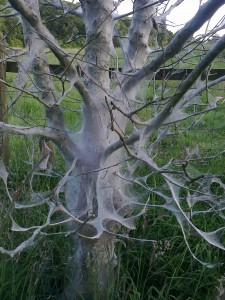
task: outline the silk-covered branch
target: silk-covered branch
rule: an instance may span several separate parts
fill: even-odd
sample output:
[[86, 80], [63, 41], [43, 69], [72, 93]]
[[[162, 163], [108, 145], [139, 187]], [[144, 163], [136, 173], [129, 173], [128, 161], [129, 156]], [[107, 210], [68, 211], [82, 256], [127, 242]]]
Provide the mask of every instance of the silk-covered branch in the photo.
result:
[[124, 90], [128, 92], [130, 90], [136, 88], [140, 81], [148, 76], [148, 78], [152, 77], [159, 69], [162, 65], [180, 51], [188, 39], [193, 36], [194, 33], [208, 20], [209, 20], [220, 7], [225, 4], [225, 0], [210, 0], [201, 6], [195, 16], [188, 22], [186, 24], [174, 37], [164, 49], [162, 53], [160, 54], [147, 65], [128, 78], [124, 85]]

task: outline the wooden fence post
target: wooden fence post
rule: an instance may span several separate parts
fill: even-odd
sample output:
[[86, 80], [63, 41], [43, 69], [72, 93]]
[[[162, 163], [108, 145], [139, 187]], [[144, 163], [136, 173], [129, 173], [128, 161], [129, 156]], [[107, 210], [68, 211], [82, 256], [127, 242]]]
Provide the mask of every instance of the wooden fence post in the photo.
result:
[[[6, 91], [6, 85], [2, 82], [0, 82], [0, 122], [7, 122], [7, 110]], [[1, 132], [0, 133], [0, 159], [2, 159], [6, 165], [9, 161], [9, 151], [8, 138], [5, 133]], [[6, 78], [6, 62], [4, 61], [5, 55], [4, 43], [2, 38], [0, 35], [0, 79], [4, 80], [5, 82]]]

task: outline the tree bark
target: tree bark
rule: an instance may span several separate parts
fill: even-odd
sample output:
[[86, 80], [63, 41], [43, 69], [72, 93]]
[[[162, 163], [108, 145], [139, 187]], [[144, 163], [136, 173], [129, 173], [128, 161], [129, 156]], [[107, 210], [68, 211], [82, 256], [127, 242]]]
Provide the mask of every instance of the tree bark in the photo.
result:
[[[7, 110], [6, 91], [6, 85], [2, 82], [0, 82], [0, 122], [7, 122]], [[1, 132], [0, 133], [0, 156], [4, 163], [8, 165], [9, 159], [9, 150], [8, 139], [5, 133]], [[0, 60], [3, 60], [0, 64], [0, 79], [4, 80], [5, 82], [6, 78], [6, 63], [4, 62], [5, 54], [4, 42], [0, 40]], [[0, 37], [1, 39], [1, 34]]]
[[115, 270], [116, 262], [114, 252], [114, 242], [110, 235], [104, 234], [98, 239], [93, 241], [79, 237], [80, 236], [74, 238], [75, 255], [72, 255], [68, 263], [68, 267], [70, 276], [69, 284], [65, 289], [65, 299], [75, 300], [80, 299], [96, 299], [103, 300], [112, 298], [112, 290], [110, 290], [115, 280]]

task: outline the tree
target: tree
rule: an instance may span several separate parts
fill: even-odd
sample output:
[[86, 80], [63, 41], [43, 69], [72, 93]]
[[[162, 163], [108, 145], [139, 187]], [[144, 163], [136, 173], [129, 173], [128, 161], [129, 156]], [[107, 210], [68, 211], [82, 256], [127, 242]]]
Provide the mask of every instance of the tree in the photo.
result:
[[[208, 82], [211, 64], [225, 48], [225, 36], [221, 37], [208, 52], [203, 52], [193, 71], [172, 90], [166, 90], [167, 77], [162, 78], [161, 93], [157, 94], [154, 83], [150, 97], [144, 98], [145, 81], [154, 82], [156, 72], [173, 61], [174, 70], [181, 57], [186, 56], [194, 33], [224, 4], [225, 0], [209, 0], [199, 8], [197, 13], [172, 39], [165, 47], [160, 42], [156, 53], [149, 53], [148, 39], [152, 30], [158, 30], [157, 23], [162, 23], [172, 9], [183, 1], [177, 0], [173, 6], [169, 6], [167, 0], [134, 0], [133, 15], [127, 37], [119, 38], [123, 56], [122, 72], [118, 68], [118, 58], [113, 43], [113, 34], [118, 35], [116, 24], [124, 16], [119, 16], [114, 13], [121, 1], [116, 2], [111, 0], [80, 1], [80, 7], [75, 10], [60, 1], [8, 0], [13, 10], [17, 12], [21, 19], [27, 55], [19, 64], [19, 73], [13, 84], [3, 82], [19, 91], [16, 99], [23, 93], [41, 103], [45, 110], [46, 126], [19, 126], [1, 123], [0, 128], [5, 133], [41, 137], [42, 158], [33, 167], [20, 187], [12, 195], [9, 190], [7, 180], [8, 173], [2, 163], [0, 173], [11, 204], [7, 212], [12, 221], [12, 230], [27, 232], [31, 234], [14, 249], [0, 248], [1, 253], [13, 256], [35, 243], [38, 236], [52, 225], [67, 224], [67, 233], [73, 237], [75, 252], [70, 263], [75, 264], [77, 272], [66, 292], [68, 299], [74, 299], [80, 295], [85, 299], [92, 299], [92, 287], [89, 278], [96, 278], [102, 292], [102, 298], [107, 300], [107, 287], [112, 278], [116, 260], [114, 252], [114, 245], [118, 237], [125, 236], [123, 228], [134, 229], [136, 218], [153, 206], [161, 207], [172, 212], [176, 217], [182, 229], [186, 241], [186, 230], [194, 231], [212, 245], [225, 249], [218, 236], [224, 231], [223, 227], [211, 232], [205, 232], [198, 228], [192, 219], [195, 214], [196, 203], [207, 203], [211, 208], [197, 210], [196, 214], [210, 215], [212, 209], [223, 218], [224, 205], [221, 195], [213, 193], [211, 186], [214, 182], [224, 189], [224, 184], [221, 179], [210, 174], [194, 174], [188, 167], [194, 163], [193, 157], [199, 156], [198, 147], [193, 150], [187, 149], [183, 159], [159, 162], [157, 154], [158, 145], [168, 137], [177, 135], [196, 126], [206, 112], [216, 108], [219, 98], [215, 97], [199, 106], [195, 100], [204, 91], [224, 80], [224, 77]], [[47, 5], [63, 9], [65, 15], [70, 14], [78, 16], [84, 21], [86, 34], [85, 53], [82, 61], [77, 54], [73, 56], [67, 54], [42, 22], [39, 5]], [[48, 140], [52, 141], [57, 147], [63, 158], [67, 168], [64, 175], [50, 193], [36, 192], [32, 187], [34, 172], [46, 169], [51, 150], [47, 144]], [[82, 100], [82, 130], [72, 132], [67, 129], [62, 107], [62, 103], [73, 88], [77, 90]], [[42, 205], [49, 206], [44, 223], [25, 228], [15, 222], [13, 212], [18, 209]], [[56, 76], [52, 75], [45, 51], [46, 45], [57, 58], [62, 68], [62, 73]], [[193, 48], [222, 28], [221, 24], [198, 40], [194, 40]], [[26, 186], [31, 187], [30, 202], [21, 200], [21, 190]], [[115, 70], [109, 77], [110, 57], [115, 57]], [[52, 220], [59, 211], [64, 218], [57, 222]], [[139, 187], [143, 194], [135, 196], [135, 190], [131, 187]], [[157, 195], [158, 203], [151, 203], [152, 194]], [[152, 183], [155, 175], [158, 179], [155, 187]], [[32, 81], [33, 90], [27, 82], [28, 77]], [[205, 81], [199, 80], [204, 72]], [[143, 116], [142, 112], [147, 109], [147, 116]], [[61, 84], [55, 82], [56, 77]], [[145, 175], [141, 170], [145, 167]], [[190, 119], [191, 123], [184, 122]]]
[[[58, 8], [41, 5], [40, 10], [41, 15], [47, 27], [57, 40], [63, 42], [62, 45], [64, 47], [83, 47], [85, 43], [85, 27], [80, 17], [70, 14], [65, 12], [61, 6], [61, 9]], [[80, 5], [71, 3], [69, 9], [71, 10], [75, 9]], [[64, 6], [66, 3], [64, 1]]]
[[23, 38], [21, 25], [18, 21], [17, 16], [16, 18], [15, 13], [11, 13], [9, 8], [8, 10], [6, 5], [7, 1], [2, 0], [0, 6], [0, 11], [4, 9], [5, 14], [3, 15], [8, 17], [6, 18], [0, 18], [0, 32], [3, 34], [4, 38], [9, 45], [14, 47], [23, 46]]

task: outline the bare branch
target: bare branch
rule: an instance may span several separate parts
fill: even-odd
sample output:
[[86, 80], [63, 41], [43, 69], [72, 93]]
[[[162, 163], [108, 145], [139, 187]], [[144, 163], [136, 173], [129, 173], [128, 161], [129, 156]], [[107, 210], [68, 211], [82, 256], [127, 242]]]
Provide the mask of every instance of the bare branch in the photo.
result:
[[214, 14], [221, 6], [225, 4], [225, 0], [210, 0], [203, 4], [200, 8], [194, 17], [188, 22], [186, 24], [174, 37], [168, 45], [164, 48], [163, 52], [159, 55], [151, 62], [146, 66], [137, 72], [131, 77], [129, 77], [124, 85], [124, 90], [126, 91], [130, 90], [135, 87], [141, 80], [148, 76], [150, 78], [160, 67], [165, 62], [174, 56], [174, 54], [179, 52], [182, 48], [184, 44], [207, 20], [211, 18]]
[[0, 122], [0, 130], [7, 133], [23, 135], [29, 136], [33, 135], [37, 136], [41, 136], [52, 139], [58, 139], [60, 134], [59, 130], [46, 128], [40, 127], [28, 127], [12, 125], [3, 123], [4, 122]]
[[170, 114], [175, 106], [194, 83], [202, 73], [211, 63], [218, 55], [221, 52], [225, 49], [225, 34], [207, 53], [200, 61], [196, 66], [195, 68], [190, 74], [180, 85], [176, 93], [172, 96], [170, 100], [165, 106], [159, 114], [148, 123], [149, 127], [145, 129], [145, 134], [150, 133], [154, 127], [154, 130], [159, 128], [159, 127], [162, 123]]
[[156, 1], [152, 3], [144, 5], [143, 6], [132, 10], [132, 11], [125, 14], [119, 15], [114, 17], [114, 20], [118, 20], [134, 14], [134, 13], [145, 9], [151, 7], [156, 6], [158, 4], [163, 4], [161, 3], [165, 2], [169, 0], [158, 0], [160, 1]]
[[0, 8], [0, 12], [1, 12], [7, 9], [11, 8], [11, 6], [7, 4], [8, 5], [3, 6], [5, 7]]
[[44, 105], [47, 106], [39, 97], [32, 93], [31, 93], [23, 88], [17, 87], [1, 79], [0, 78], [0, 82], [4, 83], [7, 86], [17, 90], [28, 95], [29, 96], [37, 100], [39, 100], [37, 101]]
[[[76, 67], [70, 62], [75, 59], [70, 57], [67, 53], [65, 53], [58, 43], [48, 30], [42, 23], [38, 15], [33, 8], [28, 6], [28, 4], [23, 0], [14, 1], [16, 0], [11, 0], [9, 1], [13, 8], [17, 10], [27, 21], [33, 28], [42, 40], [43, 39], [48, 46], [58, 59], [65, 70], [69, 78], [73, 81], [75, 86], [81, 93], [81, 95], [88, 95], [87, 90], [82, 82], [79, 78], [77, 74]], [[89, 101], [90, 97], [82, 99], [88, 101]]]
[[18, 13], [16, 12], [11, 12], [13, 13], [4, 14], [0, 14], [0, 18], [9, 17], [13, 17], [18, 16]]
[[61, 1], [55, 1], [53, 0], [49, 1], [45, 0], [47, 1], [43, 1], [42, 0], [41, 5], [46, 6], [50, 6], [51, 8], [51, 6], [64, 11], [64, 15], [67, 14], [69, 14], [81, 17], [82, 19], [83, 15], [83, 11], [82, 13], [79, 8], [77, 9], [75, 9], [70, 6], [68, 6], [62, 5]]
[[183, 0], [178, 0], [172, 5], [171, 5], [169, 9], [164, 12], [162, 12], [164, 13], [158, 16], [156, 16], [156, 21], [159, 22], [160, 22], [168, 16], [172, 11], [173, 10], [177, 7], [183, 2], [185, 1]]
[[183, 97], [183, 100], [182, 100], [178, 103], [176, 107], [179, 109], [183, 107], [191, 100], [195, 97], [199, 95], [204, 91], [209, 88], [214, 86], [223, 81], [225, 81], [225, 76], [223, 76], [215, 80], [208, 82], [207, 84], [203, 83], [201, 85], [199, 88], [192, 90]]
[[[142, 68], [145, 61], [149, 52], [148, 40], [151, 31], [153, 27], [153, 23], [152, 18], [155, 12], [155, 7], [153, 4], [154, 0], [146, 0], [142, 2], [134, 1], [134, 13], [131, 25], [128, 34], [128, 38], [126, 43], [127, 45], [124, 50], [124, 61], [123, 72], [131, 72], [134, 70]], [[143, 9], [142, 8], [143, 3], [146, 3], [147, 8]]]

